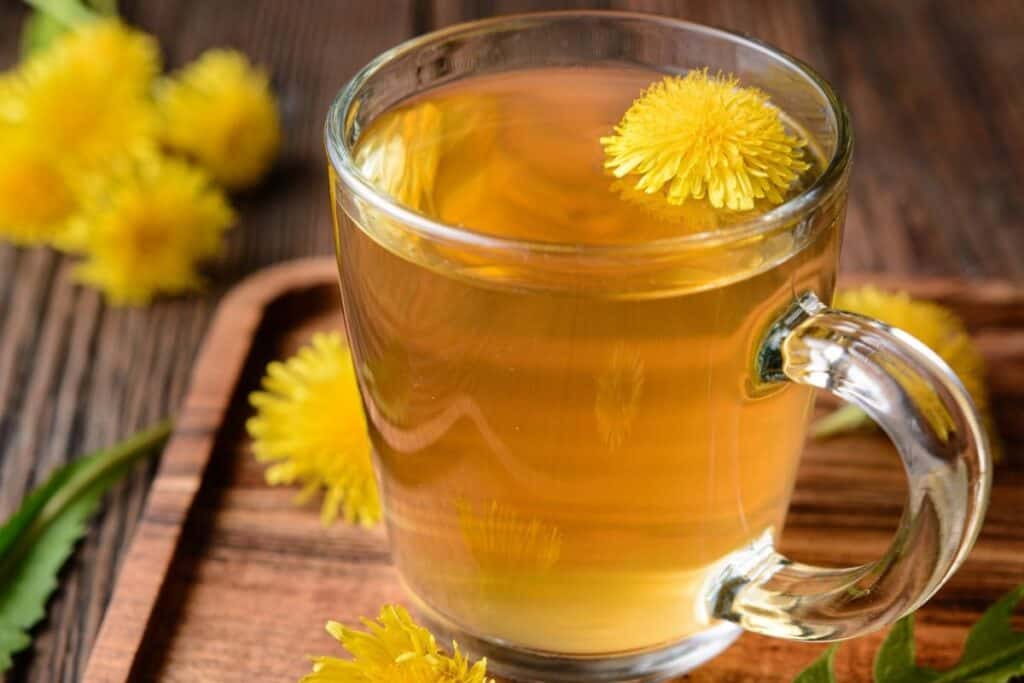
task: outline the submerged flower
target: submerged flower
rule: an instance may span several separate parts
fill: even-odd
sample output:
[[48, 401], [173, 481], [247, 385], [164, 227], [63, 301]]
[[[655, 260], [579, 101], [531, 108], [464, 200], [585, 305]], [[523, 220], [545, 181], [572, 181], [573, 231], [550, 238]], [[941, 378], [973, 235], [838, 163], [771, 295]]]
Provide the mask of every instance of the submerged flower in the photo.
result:
[[198, 263], [217, 254], [221, 250], [223, 232], [234, 222], [234, 215], [222, 192], [211, 184], [206, 174], [185, 162], [153, 154], [127, 164], [102, 181], [69, 233], [63, 246], [84, 253], [85, 261], [77, 270], [78, 279], [101, 289], [113, 304], [144, 304], [158, 294], [172, 294], [198, 288], [202, 282], [197, 270]]
[[[833, 307], [874, 318], [907, 332], [930, 348], [945, 361], [959, 378], [972, 398], [989, 433], [992, 447], [997, 454], [998, 443], [989, 412], [989, 398], [985, 382], [985, 367], [983, 358], [971, 339], [963, 322], [951, 311], [933, 302], [913, 299], [906, 292], [888, 293], [871, 286], [837, 291]], [[871, 423], [870, 419], [858, 408], [849, 404], [819, 421], [811, 430], [818, 437], [830, 436]]]
[[261, 390], [250, 394], [250, 401], [258, 413], [246, 423], [256, 459], [272, 464], [265, 473], [268, 484], [302, 484], [306, 497], [325, 489], [322, 517], [325, 524], [335, 520], [340, 510], [347, 521], [368, 525], [379, 520], [381, 511], [372, 467], [371, 450], [350, 353], [339, 334], [315, 334], [310, 344], [286, 361], [269, 363]]
[[448, 656], [440, 651], [431, 633], [415, 623], [404, 609], [397, 606], [389, 605], [384, 607], [376, 621], [362, 619], [367, 632], [351, 630], [336, 622], [328, 622], [326, 629], [353, 656], [351, 660], [323, 656], [313, 658], [313, 672], [302, 679], [300, 683], [493, 683], [486, 675], [486, 660], [481, 660], [471, 665], [466, 657], [459, 652], [457, 645], [453, 644], [453, 656]]
[[638, 412], [639, 402], [643, 392], [645, 373], [645, 362], [637, 350], [627, 348], [621, 341], [613, 350], [606, 369], [597, 377], [594, 410], [599, 435], [609, 451], [615, 451], [625, 440], [629, 434]]
[[494, 500], [478, 514], [471, 504], [459, 498], [455, 503], [460, 530], [476, 562], [483, 568], [494, 571], [510, 570], [514, 568], [545, 571], [554, 566], [560, 557], [562, 539], [559, 530], [555, 525], [536, 519], [526, 519]]
[[217, 49], [208, 51], [192, 64], [181, 71], [161, 88], [159, 100], [163, 123], [163, 140], [171, 147], [195, 158], [221, 183], [231, 190], [251, 185], [260, 179], [270, 166], [279, 147], [281, 136], [278, 109], [264, 72], [253, 67], [244, 55], [230, 50]]
[[61, 36], [47, 49], [31, 57], [15, 72], [6, 78], [0, 89], [0, 116], [8, 123], [22, 127], [26, 135], [46, 145], [55, 157], [77, 167], [92, 166], [151, 147], [156, 131], [155, 109], [149, 95], [150, 84], [160, 69], [159, 49], [153, 39], [114, 20], [101, 20], [88, 23]]
[[417, 106], [385, 115], [375, 130], [358, 149], [356, 159], [360, 169], [373, 185], [407, 206], [427, 214], [435, 213], [435, 181], [442, 153], [444, 115], [441, 108], [431, 103], [424, 103]]
[[60, 237], [78, 205], [77, 199], [66, 175], [52, 157], [18, 127], [6, 126], [0, 128], [0, 228], [0, 237], [21, 244], [36, 244], [50, 242]]
[[767, 95], [755, 88], [741, 88], [735, 77], [709, 76], [706, 69], [690, 71], [685, 77], [670, 76], [646, 89], [627, 111], [611, 136], [600, 138], [607, 157], [605, 164], [618, 178], [637, 174], [635, 188], [651, 194], [661, 192], [667, 186], [666, 198], [669, 204], [679, 205], [690, 199], [707, 199], [713, 207], [748, 211], [759, 198], [780, 204], [786, 192], [809, 165], [802, 161], [804, 142], [786, 131], [777, 108], [769, 104]]
[[688, 201], [682, 204], [671, 204], [666, 201], [664, 195], [657, 193], [650, 193], [637, 189], [633, 181], [628, 178], [622, 178], [612, 181], [610, 188], [619, 198], [640, 208], [648, 215], [655, 219], [672, 223], [683, 234], [693, 234], [712, 231], [718, 228], [720, 224], [719, 212], [714, 209], [706, 199]]

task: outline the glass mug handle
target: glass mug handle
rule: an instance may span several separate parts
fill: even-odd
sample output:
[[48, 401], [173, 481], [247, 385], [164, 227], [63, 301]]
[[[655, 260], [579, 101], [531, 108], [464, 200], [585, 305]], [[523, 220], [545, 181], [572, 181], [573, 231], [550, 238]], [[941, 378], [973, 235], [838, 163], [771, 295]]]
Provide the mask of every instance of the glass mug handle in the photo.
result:
[[991, 463], [986, 436], [970, 398], [960, 381], [937, 355], [908, 334], [871, 319], [825, 307], [813, 294], [804, 294], [771, 329], [756, 360], [762, 381], [788, 381], [824, 389], [864, 410], [882, 427], [897, 447], [909, 480], [909, 495], [895, 539], [881, 559], [862, 566], [834, 569], [796, 563], [776, 552], [768, 536], [733, 556], [715, 577], [709, 607], [713, 617], [734, 622], [746, 630], [791, 640], [824, 641], [850, 638], [891, 623], [924, 603], [957, 570], [972, 546], [981, 526], [991, 482]]

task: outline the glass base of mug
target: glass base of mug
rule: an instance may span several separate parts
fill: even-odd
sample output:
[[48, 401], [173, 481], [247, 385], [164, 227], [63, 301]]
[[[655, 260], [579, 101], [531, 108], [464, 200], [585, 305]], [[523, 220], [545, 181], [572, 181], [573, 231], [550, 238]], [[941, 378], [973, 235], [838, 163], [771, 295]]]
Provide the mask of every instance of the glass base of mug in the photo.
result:
[[497, 640], [476, 637], [457, 628], [435, 613], [420, 604], [417, 609], [425, 626], [435, 635], [439, 643], [448, 646], [454, 639], [461, 651], [473, 660], [486, 657], [488, 675], [522, 683], [653, 683], [689, 672], [717, 656], [736, 640], [742, 631], [736, 624], [723, 622], [682, 641], [663, 648], [613, 656], [559, 656], [514, 647]]

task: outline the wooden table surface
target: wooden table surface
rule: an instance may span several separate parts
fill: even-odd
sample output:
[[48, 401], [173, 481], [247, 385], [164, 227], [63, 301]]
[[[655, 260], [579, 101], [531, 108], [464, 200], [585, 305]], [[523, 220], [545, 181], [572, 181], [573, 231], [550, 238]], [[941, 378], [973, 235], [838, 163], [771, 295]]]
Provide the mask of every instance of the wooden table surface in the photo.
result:
[[[268, 185], [237, 200], [242, 215], [224, 259], [210, 271], [211, 286], [204, 296], [164, 301], [142, 310], [111, 309], [93, 292], [73, 285], [70, 261], [53, 252], [0, 246], [0, 519], [10, 514], [29, 488], [39, 483], [53, 467], [174, 412], [183, 393], [190, 366], [218, 298], [244, 275], [279, 260], [330, 252], [329, 210], [321, 141], [322, 120], [331, 97], [360, 66], [377, 53], [410, 36], [451, 23], [499, 13], [573, 7], [633, 9], [673, 15], [744, 32], [782, 47], [813, 65], [834, 83], [852, 111], [858, 142], [842, 267], [848, 270], [1005, 277], [1024, 281], [1024, 12], [1021, 0], [923, 0], [647, 1], [574, 2], [454, 0], [221, 0], [122, 0], [124, 16], [159, 36], [169, 66], [178, 66], [208, 47], [228, 45], [243, 49], [271, 70], [283, 107], [287, 145]], [[152, 466], [117, 488], [62, 576], [62, 586], [30, 651], [20, 656], [6, 681], [71, 682], [79, 680], [152, 473]], [[0, 2], [0, 64], [13, 64], [23, 8], [14, 0]]]

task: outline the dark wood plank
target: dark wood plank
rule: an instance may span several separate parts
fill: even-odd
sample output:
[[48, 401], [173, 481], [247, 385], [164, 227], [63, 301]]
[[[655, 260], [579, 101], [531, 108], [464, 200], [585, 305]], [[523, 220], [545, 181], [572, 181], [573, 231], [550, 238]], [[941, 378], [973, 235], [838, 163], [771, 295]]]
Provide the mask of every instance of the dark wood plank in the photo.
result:
[[[127, 19], [158, 35], [168, 64], [177, 67], [211, 46], [236, 46], [270, 69], [284, 112], [285, 144], [279, 163], [267, 185], [236, 199], [242, 219], [230, 235], [226, 258], [211, 268], [209, 292], [204, 296], [162, 301], [144, 310], [107, 309], [96, 293], [73, 285], [69, 261], [49, 251], [17, 249], [0, 244], [0, 519], [9, 515], [28, 489], [40, 482], [54, 466], [118, 439], [178, 409], [195, 354], [220, 294], [246, 274], [272, 262], [331, 251], [330, 220], [321, 138], [323, 115], [332, 96], [357, 69], [377, 53], [412, 35], [412, 0], [381, 3], [309, 1], [298, 4], [265, 0], [242, 3], [160, 0], [121, 3]], [[118, 565], [136, 524], [154, 464], [132, 475], [112, 496], [62, 578], [62, 586], [31, 651], [18, 658], [6, 681], [78, 682], [105, 609]], [[16, 59], [17, 27], [23, 12], [18, 2], [0, 3], [0, 58], [5, 66]]]

